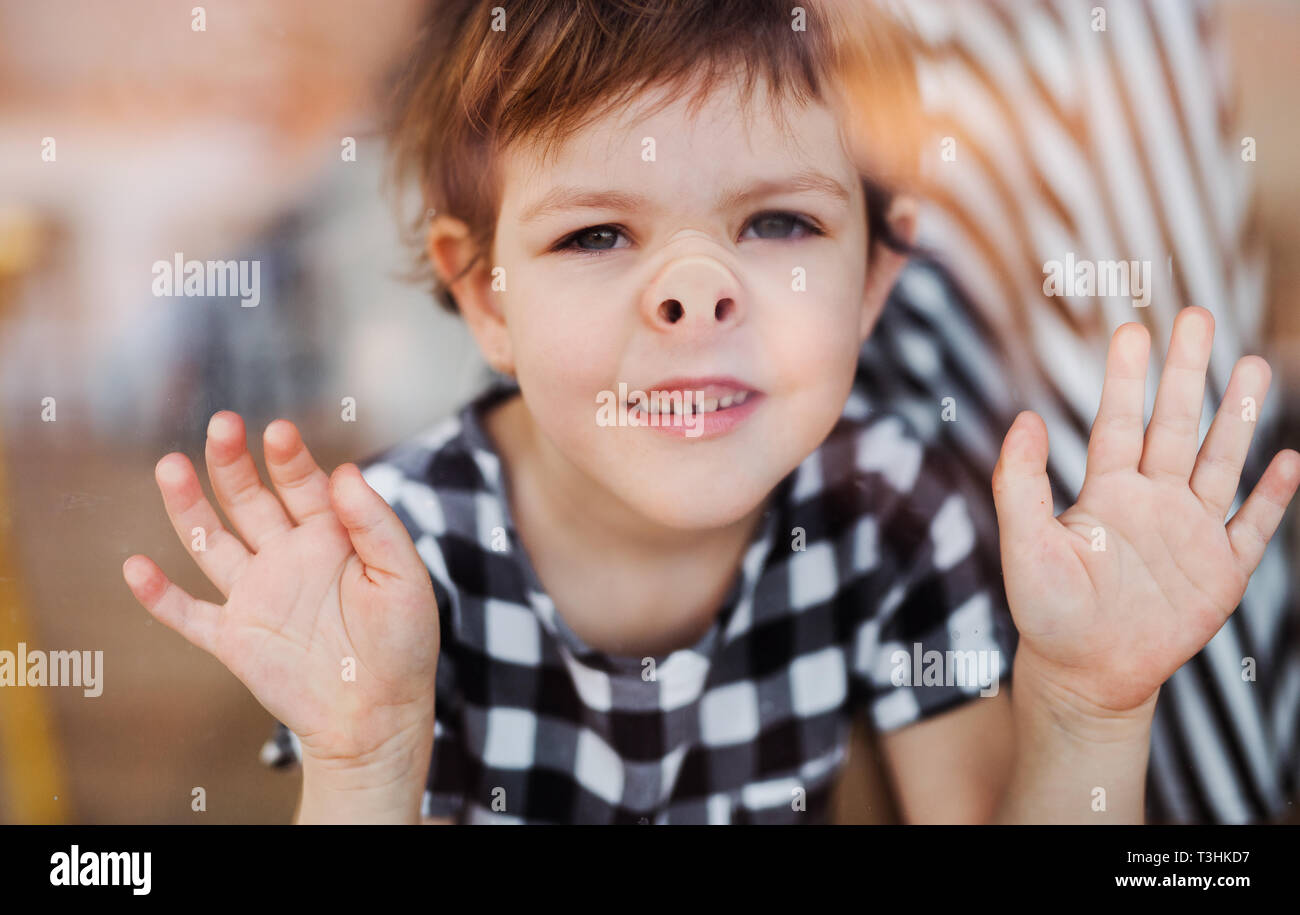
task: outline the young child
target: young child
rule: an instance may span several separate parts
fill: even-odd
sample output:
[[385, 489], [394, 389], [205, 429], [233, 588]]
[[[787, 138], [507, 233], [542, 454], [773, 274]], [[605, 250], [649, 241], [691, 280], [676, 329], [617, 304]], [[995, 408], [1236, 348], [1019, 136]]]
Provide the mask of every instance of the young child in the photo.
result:
[[184, 455], [167, 454], [155, 469], [168, 514], [183, 542], [208, 532], [195, 560], [228, 600], [221, 606], [193, 599], [139, 554], [122, 568], [133, 594], [152, 614], [222, 661], [282, 724], [280, 748], [303, 764], [299, 822], [814, 822], [824, 818], [852, 716], [864, 711], [879, 732], [907, 821], [1140, 822], [1150, 718], [1161, 683], [1209, 640], [1233, 609], [1300, 480], [1300, 454], [1283, 451], [1225, 527], [1253, 426], [1244, 399], [1263, 402], [1271, 373], [1258, 356], [1241, 359], [1200, 454], [1198, 422], [1214, 321], [1203, 308], [1179, 316], [1146, 438], [1142, 413], [1149, 339], [1139, 323], [1115, 331], [1079, 502], [1053, 518], [1042, 419], [1022, 412], [1008, 432], [994, 479], [1006, 595], [1019, 632], [1014, 691], [1001, 688], [1008, 648], [994, 616], [1003, 588], [982, 576], [965, 507], [943, 462], [896, 417], [850, 399], [855, 363], [903, 260], [913, 212], [907, 196], [882, 193], [873, 179], [913, 152], [888, 118], [907, 107], [906, 46], [886, 19], [864, 5], [749, 3], [512, 4], [507, 14], [471, 0], [446, 5], [415, 58], [394, 140], [401, 165], [418, 172], [432, 219], [426, 251], [490, 365], [510, 379], [445, 422], [367, 463], [323, 473], [289, 421], [273, 421], [263, 435], [271, 490], [259, 479], [239, 416], [222, 411], [209, 424], [205, 458], [214, 493], [239, 538], [224, 528]]

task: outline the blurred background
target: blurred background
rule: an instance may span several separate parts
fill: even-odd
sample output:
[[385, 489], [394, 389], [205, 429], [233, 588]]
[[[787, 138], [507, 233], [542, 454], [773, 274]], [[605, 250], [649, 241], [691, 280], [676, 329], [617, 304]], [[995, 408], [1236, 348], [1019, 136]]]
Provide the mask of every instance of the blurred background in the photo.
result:
[[[448, 414], [487, 380], [486, 370], [461, 324], [436, 308], [426, 288], [405, 278], [410, 252], [400, 244], [392, 192], [383, 188], [384, 148], [376, 133], [377, 103], [424, 10], [413, 0], [167, 3], [0, 2], [0, 649], [103, 650], [105, 691], [93, 700], [74, 688], [0, 690], [0, 822], [171, 823], [288, 822], [299, 779], [256, 763], [272, 720], [225, 668], [152, 619], [131, 597], [119, 572], [126, 555], [145, 552], [194, 595], [218, 600], [170, 529], [153, 478], [153, 465], [166, 452], [180, 449], [200, 464], [206, 420], [219, 408], [243, 414], [260, 465], [260, 430], [277, 415], [295, 420], [323, 466], [361, 459]], [[1239, 0], [1223, 7], [1238, 73], [1243, 131], [1256, 138], [1260, 215], [1270, 254], [1270, 321], [1277, 395], [1288, 411], [1288, 444], [1295, 446], [1300, 382], [1300, 174], [1297, 166], [1300, 5], [1288, 0]], [[155, 296], [153, 264], [185, 260], [249, 260], [260, 264], [261, 302], [245, 309], [235, 297]], [[893, 815], [879, 785], [854, 783], [844, 803], [885, 821]], [[206, 811], [191, 810], [197, 787], [206, 793]], [[344, 398], [355, 401], [355, 421], [344, 418]]]

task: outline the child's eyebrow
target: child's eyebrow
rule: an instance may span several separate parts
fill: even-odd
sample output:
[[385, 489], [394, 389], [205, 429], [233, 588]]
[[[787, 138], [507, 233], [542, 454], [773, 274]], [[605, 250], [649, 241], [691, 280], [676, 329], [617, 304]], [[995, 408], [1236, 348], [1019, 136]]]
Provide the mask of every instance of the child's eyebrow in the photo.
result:
[[[594, 189], [575, 186], [560, 186], [551, 189], [537, 201], [525, 209], [519, 220], [521, 224], [531, 223], [557, 212], [573, 209], [608, 209], [628, 211], [643, 211], [655, 208], [653, 201], [645, 195], [623, 191]], [[753, 199], [780, 193], [815, 193], [846, 203], [852, 198], [850, 192], [840, 181], [820, 171], [809, 169], [784, 178], [764, 179], [726, 189], [718, 197], [717, 205], [720, 210], [729, 210], [740, 206]]]

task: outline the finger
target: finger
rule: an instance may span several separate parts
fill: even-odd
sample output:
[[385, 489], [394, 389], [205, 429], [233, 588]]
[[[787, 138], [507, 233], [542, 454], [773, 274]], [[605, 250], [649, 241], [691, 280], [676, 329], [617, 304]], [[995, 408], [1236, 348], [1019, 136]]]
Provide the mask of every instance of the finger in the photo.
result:
[[1257, 356], [1247, 356], [1238, 361], [1234, 368], [1222, 402], [1198, 455], [1190, 480], [1191, 488], [1220, 522], [1226, 517], [1238, 489], [1241, 473], [1255, 429], [1258, 406], [1263, 403], [1271, 381], [1271, 369], [1265, 360]]
[[1165, 477], [1187, 482], [1195, 461], [1200, 440], [1200, 425], [1203, 409], [1205, 378], [1213, 339], [1214, 321], [1210, 311], [1197, 306], [1182, 309], [1175, 320], [1168, 356], [1163, 369], [1150, 423], [1146, 433], [1143, 452], [1139, 465], [1140, 472], [1152, 478]]
[[1046, 470], [1048, 451], [1047, 429], [1041, 418], [1032, 411], [1022, 411], [1016, 418], [1005, 437], [1000, 456], [993, 474], [993, 491], [999, 527], [1003, 543], [1023, 542], [1037, 535], [1055, 516], [1050, 482]]
[[1262, 558], [1268, 543], [1276, 530], [1300, 482], [1300, 453], [1289, 449], [1276, 454], [1252, 492], [1227, 525], [1227, 534], [1240, 567], [1245, 575], [1252, 574]]
[[123, 576], [136, 599], [158, 620], [182, 635], [195, 646], [212, 653], [215, 642], [214, 636], [219, 622], [221, 608], [214, 604], [194, 598], [185, 591], [169, 581], [163, 572], [148, 557], [138, 554], [130, 557], [123, 563]]
[[384, 500], [367, 484], [356, 465], [348, 463], [337, 468], [331, 478], [331, 496], [336, 515], [347, 530], [354, 549], [366, 568], [367, 574], [374, 570], [400, 578], [423, 565], [404, 525]]
[[287, 420], [275, 420], [264, 431], [264, 446], [268, 473], [276, 491], [293, 520], [300, 524], [313, 517], [331, 511], [329, 491], [329, 478], [317, 464], [306, 447], [296, 426]]
[[1142, 454], [1146, 379], [1151, 338], [1145, 327], [1137, 322], [1129, 322], [1119, 327], [1112, 336], [1109, 347], [1100, 405], [1090, 433], [1086, 471], [1088, 476], [1120, 470], [1136, 470]]
[[219, 503], [235, 528], [255, 552], [273, 537], [290, 529], [292, 524], [283, 507], [272, 492], [262, 483], [251, 455], [246, 448], [244, 424], [241, 417], [231, 411], [219, 411], [210, 421], [205, 452], [208, 474]]
[[242, 542], [226, 530], [201, 488], [196, 472], [187, 457], [178, 453], [165, 455], [156, 465], [155, 475], [168, 516], [176, 533], [204, 573], [223, 594], [228, 596], [235, 582], [239, 579], [251, 556]]

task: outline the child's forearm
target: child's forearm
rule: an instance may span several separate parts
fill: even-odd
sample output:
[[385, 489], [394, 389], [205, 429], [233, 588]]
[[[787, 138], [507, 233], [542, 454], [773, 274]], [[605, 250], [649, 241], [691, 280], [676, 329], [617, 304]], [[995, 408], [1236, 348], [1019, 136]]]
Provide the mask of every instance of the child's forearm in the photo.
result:
[[1008, 785], [993, 821], [1000, 823], [1110, 823], [1141, 824], [1144, 817], [1144, 795], [1154, 697], [1140, 709], [1121, 715], [1098, 714], [1097, 710], [1080, 708], [1070, 696], [1061, 695], [1034, 673], [1032, 661], [1017, 655], [1011, 692], [1015, 729], [1016, 755]]
[[302, 825], [315, 824], [416, 824], [420, 822], [420, 806], [425, 786], [429, 760], [427, 755], [422, 759], [394, 759], [363, 767], [348, 767], [304, 761], [302, 794], [295, 823]]

